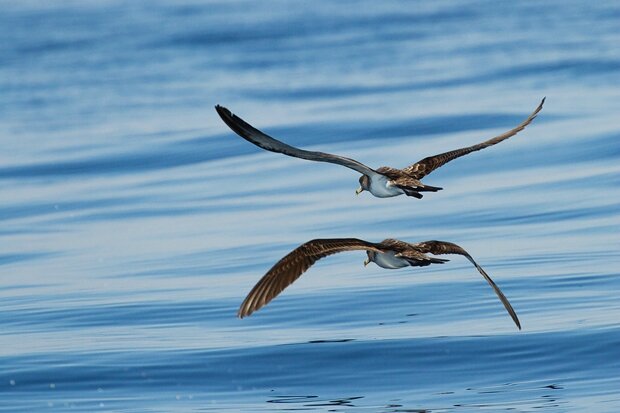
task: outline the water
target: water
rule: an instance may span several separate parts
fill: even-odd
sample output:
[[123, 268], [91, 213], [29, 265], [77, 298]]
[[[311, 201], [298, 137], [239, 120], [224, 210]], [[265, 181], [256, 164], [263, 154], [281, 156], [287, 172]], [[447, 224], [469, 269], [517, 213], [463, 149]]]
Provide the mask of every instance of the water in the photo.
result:
[[[373, 2], [2, 2], [0, 17], [0, 199], [0, 326], [0, 412], [58, 411], [175, 412], [204, 411], [435, 411], [618, 411], [620, 407], [620, 226], [620, 127], [617, 120], [620, 103], [620, 8], [617, 2]], [[272, 264], [298, 244], [317, 237], [357, 237], [376, 242], [389, 236], [414, 242], [439, 238], [463, 245], [504, 290], [520, 317], [524, 330], [518, 331], [487, 284], [463, 257], [453, 257], [447, 265], [389, 271], [363, 265], [364, 253], [341, 254], [321, 261], [270, 305], [243, 321], [234, 316], [245, 295]], [[292, 144], [348, 155], [372, 166], [404, 166], [429, 155], [478, 142], [517, 125], [545, 95], [548, 100], [540, 116], [520, 135], [495, 147], [462, 158], [426, 177], [425, 183], [446, 188], [423, 199], [355, 197], [358, 174], [334, 165], [312, 163], [262, 151], [235, 136], [219, 119], [212, 106], [223, 103], [249, 121]]]

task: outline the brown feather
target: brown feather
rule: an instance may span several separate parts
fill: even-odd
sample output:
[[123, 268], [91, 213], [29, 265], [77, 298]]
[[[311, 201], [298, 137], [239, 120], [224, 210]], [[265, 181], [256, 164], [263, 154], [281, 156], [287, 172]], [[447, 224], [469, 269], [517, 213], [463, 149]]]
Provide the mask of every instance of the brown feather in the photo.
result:
[[[424, 196], [419, 192], [436, 192], [443, 188], [426, 185], [419, 180], [451, 160], [496, 144], [515, 135], [529, 125], [541, 110], [545, 101], [544, 97], [536, 110], [523, 122], [515, 128], [489, 140], [469, 147], [458, 149], [422, 159], [422, 160], [401, 170], [385, 166], [375, 170], [355, 160], [341, 156], [322, 152], [309, 151], [297, 148], [282, 142], [262, 132], [232, 113], [227, 108], [217, 105], [216, 110], [222, 119], [233, 131], [246, 140], [268, 151], [280, 153], [290, 156], [308, 160], [338, 164], [354, 170], [373, 179], [387, 177], [388, 186], [398, 187], [404, 194], [420, 199]], [[399, 195], [398, 191], [389, 196]]]
[[500, 135], [481, 143], [469, 147], [458, 149], [433, 156], [425, 158], [403, 169], [403, 171], [412, 177], [417, 179], [421, 179], [443, 165], [450, 161], [465, 155], [494, 145], [515, 135], [521, 131], [533, 121], [542, 108], [546, 98], [543, 98], [540, 104], [528, 118], [516, 127]]
[[493, 289], [496, 294], [504, 306], [519, 329], [521, 329], [521, 325], [515, 311], [510, 303], [500, 289], [491, 278], [475, 261], [464, 249], [457, 245], [449, 242], [439, 241], [432, 240], [434, 241], [427, 241], [412, 245], [421, 252], [437, 255], [448, 254], [456, 254], [464, 256], [473, 264]]
[[490, 277], [473, 259], [464, 249], [453, 243], [441, 241], [429, 241], [413, 244], [394, 239], [386, 239], [377, 244], [353, 238], [344, 238], [342, 239], [316, 239], [305, 243], [293, 250], [279, 261], [263, 276], [246, 297], [239, 309], [238, 316], [242, 318], [251, 314], [268, 303], [297, 279], [317, 261], [324, 257], [345, 251], [364, 250], [379, 253], [394, 252], [396, 257], [400, 257], [408, 261], [411, 266], [422, 266], [449, 261], [425, 255], [429, 253], [435, 255], [450, 254], [456, 254], [464, 256], [472, 263], [491, 286], [501, 301], [519, 329], [522, 329], [519, 320], [514, 310], [508, 300]]
[[289, 253], [279, 261], [264, 275], [249, 293], [239, 308], [238, 317], [242, 318], [261, 308], [268, 303], [303, 274], [311, 266], [320, 259], [340, 252], [358, 250], [369, 250], [377, 252], [384, 252], [380, 245], [353, 238], [343, 239], [316, 239], [305, 243]]

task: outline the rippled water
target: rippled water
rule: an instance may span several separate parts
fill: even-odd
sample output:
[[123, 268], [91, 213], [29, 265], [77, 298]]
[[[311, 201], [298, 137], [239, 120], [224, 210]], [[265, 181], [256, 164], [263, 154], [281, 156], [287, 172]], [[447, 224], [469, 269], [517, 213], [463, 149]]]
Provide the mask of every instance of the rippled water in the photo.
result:
[[[620, 124], [620, 39], [618, 2], [563, 1], [502, 3], [488, 1], [384, 2], [30, 2], [0, 2], [0, 197], [0, 412], [59, 411], [172, 412], [203, 411], [479, 411], [618, 411], [620, 407]], [[463, 245], [500, 285], [521, 318], [524, 330], [518, 331], [486, 283], [462, 256], [443, 266], [390, 271], [363, 265], [364, 253], [343, 254], [323, 260], [271, 304], [248, 319], [238, 320], [234, 313], [247, 292], [273, 263], [300, 243], [316, 237], [357, 237], [377, 242], [390, 236], [413, 242], [439, 238]], [[457, 160], [427, 177], [425, 183], [446, 188], [423, 199], [355, 197], [358, 174], [338, 166], [308, 162], [262, 151], [237, 137], [219, 119], [212, 106], [223, 103], [249, 121], [292, 144], [347, 155], [373, 166], [404, 166], [432, 154], [475, 143], [515, 126], [534, 109], [544, 95], [547, 105], [532, 125], [510, 141]]]

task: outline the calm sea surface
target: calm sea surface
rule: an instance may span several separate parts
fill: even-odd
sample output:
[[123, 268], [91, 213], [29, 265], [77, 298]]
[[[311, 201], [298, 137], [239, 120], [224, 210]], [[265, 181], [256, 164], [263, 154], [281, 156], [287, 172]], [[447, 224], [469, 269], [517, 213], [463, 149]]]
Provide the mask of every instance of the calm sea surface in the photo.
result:
[[[620, 4], [616, 1], [416, 1], [268, 1], [37, 2], [0, 0], [0, 412], [198, 412], [310, 411], [315, 412], [495, 411], [618, 412], [620, 408]], [[463, 257], [453, 256], [447, 265], [386, 271], [374, 265], [363, 268], [364, 253], [341, 254], [321, 261], [268, 306], [245, 320], [235, 318], [237, 307], [256, 281], [284, 254], [310, 238], [355, 237], [377, 242], [389, 236], [413, 242], [434, 239], [456, 242], [468, 250], [504, 290], [520, 317], [524, 330], [518, 331], [487, 284]], [[222, 103], [257, 126], [294, 145], [343, 154], [373, 166], [403, 167], [426, 156], [479, 142], [515, 126], [546, 96], [546, 106], [531, 126], [511, 140], [452, 162], [424, 180], [445, 190], [422, 199], [355, 197], [358, 173], [334, 165], [313, 163], [265, 152], [232, 134], [212, 108]]]

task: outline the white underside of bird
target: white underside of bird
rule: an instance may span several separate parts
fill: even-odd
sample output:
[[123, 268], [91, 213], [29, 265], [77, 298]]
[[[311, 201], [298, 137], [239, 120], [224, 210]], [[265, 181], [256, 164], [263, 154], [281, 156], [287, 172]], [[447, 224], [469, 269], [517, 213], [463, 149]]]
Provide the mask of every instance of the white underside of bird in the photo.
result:
[[369, 190], [375, 197], [384, 198], [397, 196], [405, 193], [402, 189], [395, 186], [390, 181], [385, 175], [376, 174], [370, 177], [370, 186]]
[[408, 261], [400, 257], [397, 257], [393, 251], [383, 253], [376, 253], [374, 256], [372, 261], [379, 266], [383, 268], [389, 269], [393, 269], [402, 268], [410, 265]]

